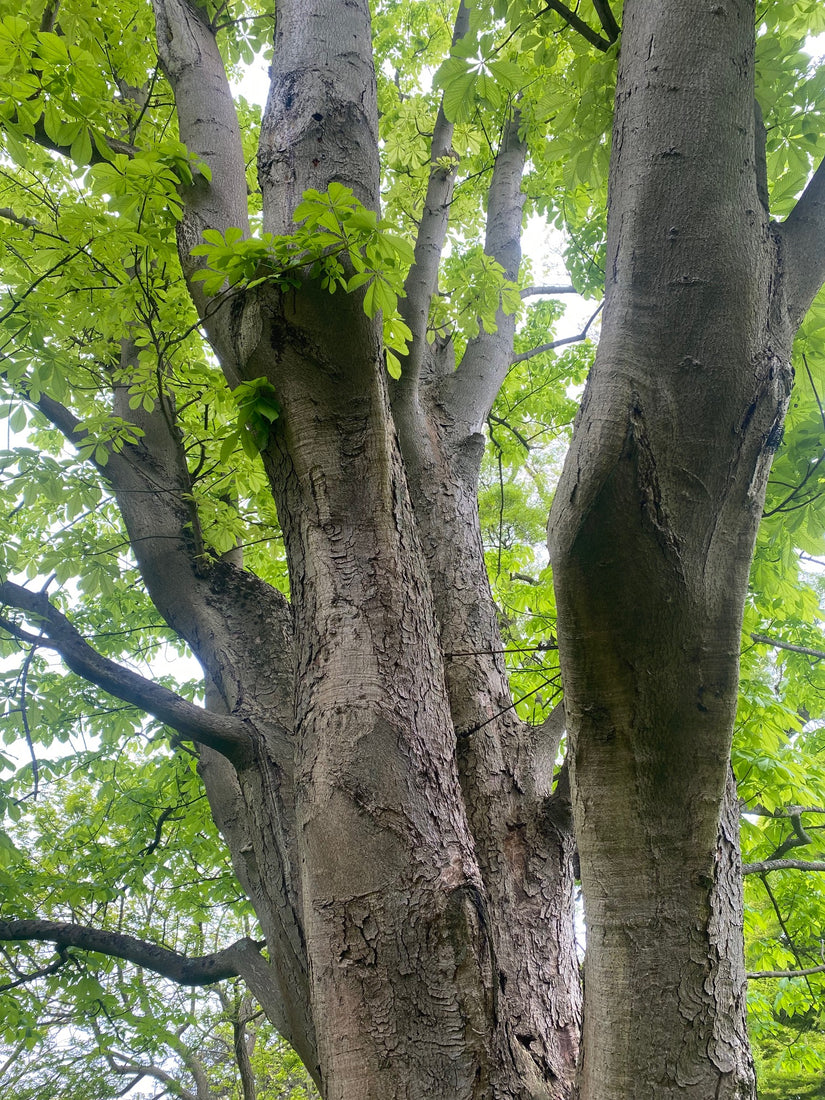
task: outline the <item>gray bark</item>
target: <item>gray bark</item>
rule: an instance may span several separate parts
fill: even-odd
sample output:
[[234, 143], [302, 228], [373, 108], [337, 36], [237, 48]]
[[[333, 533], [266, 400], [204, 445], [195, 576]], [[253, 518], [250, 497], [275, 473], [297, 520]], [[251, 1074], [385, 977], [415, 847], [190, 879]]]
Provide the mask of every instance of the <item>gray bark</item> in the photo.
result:
[[[572, 829], [566, 797], [552, 792], [553, 766], [563, 728], [552, 725], [541, 732], [525, 728], [513, 712], [496, 612], [486, 574], [476, 502], [479, 468], [485, 439], [480, 432], [511, 361], [515, 318], [498, 312], [496, 333], [482, 333], [470, 342], [458, 370], [450, 371], [450, 346], [421, 344], [413, 358], [412, 370], [395, 386], [393, 406], [435, 600], [453, 725], [457, 736], [457, 760], [465, 802], [492, 913], [501, 1027], [495, 1037], [497, 1061], [515, 1068], [515, 1082], [499, 1080], [497, 1095], [561, 1098], [570, 1088], [578, 1043], [580, 1000], [572, 914]], [[517, 117], [507, 125], [494, 167], [489, 199], [485, 251], [501, 263], [510, 279], [516, 279], [520, 262], [521, 180], [526, 151], [518, 136]], [[434, 189], [448, 186], [433, 175], [423, 217], [428, 245], [411, 272], [407, 285], [415, 292], [428, 285], [427, 310], [436, 285], [424, 278], [432, 246], [443, 247], [432, 227], [447, 228], [430, 202]]]
[[745, 1037], [739, 882], [732, 825], [722, 813], [737, 690], [739, 638], [748, 571], [777, 427], [782, 423], [791, 382], [792, 309], [777, 236], [759, 199], [754, 158], [753, 5], [745, 0], [710, 5], [680, 0], [631, 0], [625, 6], [611, 165], [606, 300], [602, 335], [551, 516], [550, 542], [559, 611], [559, 640], [572, 745], [571, 772], [588, 933], [580, 1094], [582, 1100], [618, 1097], [746, 1097], [755, 1091]]

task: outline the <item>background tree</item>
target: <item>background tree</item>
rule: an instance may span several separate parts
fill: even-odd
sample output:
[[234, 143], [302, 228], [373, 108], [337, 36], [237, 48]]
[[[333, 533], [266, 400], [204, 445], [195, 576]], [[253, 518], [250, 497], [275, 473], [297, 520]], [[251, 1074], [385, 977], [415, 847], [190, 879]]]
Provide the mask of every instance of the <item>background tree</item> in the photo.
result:
[[[272, 37], [272, 10], [159, 1], [105, 12], [80, 4], [24, 6], [0, 21], [5, 160], [2, 349], [11, 430], [30, 434], [8, 459], [3, 626], [19, 662], [9, 728], [25, 740], [88, 737], [91, 750], [115, 761], [133, 737], [164, 759], [162, 725], [181, 754], [194, 743], [198, 773], [267, 947], [248, 937], [196, 959], [160, 949], [132, 930], [76, 922], [69, 891], [56, 898], [59, 922], [13, 903], [0, 931], [6, 940], [102, 951], [191, 984], [242, 975], [274, 1026], [294, 1045], [326, 1097], [751, 1096], [755, 1082], [745, 1032], [737, 805], [728, 776], [748, 567], [789, 393], [791, 341], [825, 275], [822, 168], [806, 186], [821, 139], [813, 110], [822, 90], [799, 46], [823, 21], [816, 4], [772, 4], [758, 16], [747, 1], [628, 0], [624, 14], [601, 2], [578, 14], [564, 5], [375, 5], [293, 0], [278, 3], [266, 110], [233, 101], [226, 73]], [[521, 418], [543, 420], [539, 435], [569, 422], [568, 388], [582, 380], [588, 356], [550, 358], [554, 309], [544, 298], [516, 335], [516, 311], [540, 282], [521, 269], [520, 238], [525, 211], [543, 212], [569, 232], [568, 271], [579, 291], [605, 294], [604, 326], [550, 521], [556, 600], [530, 572], [529, 542], [557, 452], [504, 477], [507, 452], [530, 441]], [[563, 662], [569, 766], [558, 768], [563, 713], [516, 715], [504, 657], [532, 645], [526, 691], [552, 701], [559, 681], [555, 644]], [[571, 786], [588, 928], [583, 1050], [577, 1074], [581, 1001], [573, 917], [574, 855]], [[147, 669], [164, 644], [193, 652], [204, 670], [204, 699]], [[488, 424], [499, 495], [491, 562], [486, 563], [476, 500]], [[811, 495], [817, 466], [801, 444], [789, 493]], [[754, 51], [759, 42], [766, 133], [754, 107]], [[502, 617], [488, 585], [487, 563], [515, 616]], [[757, 598], [747, 605], [752, 635], [766, 612]]]

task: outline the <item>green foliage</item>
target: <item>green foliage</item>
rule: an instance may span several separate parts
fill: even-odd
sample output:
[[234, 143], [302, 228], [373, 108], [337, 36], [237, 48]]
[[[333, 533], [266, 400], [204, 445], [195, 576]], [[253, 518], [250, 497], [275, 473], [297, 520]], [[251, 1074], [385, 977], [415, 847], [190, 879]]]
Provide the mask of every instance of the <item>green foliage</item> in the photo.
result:
[[219, 455], [221, 461], [227, 461], [239, 442], [249, 457], [253, 458], [265, 445], [269, 431], [269, 426], [278, 418], [280, 411], [274, 388], [265, 378], [258, 378], [253, 380], [239, 383], [232, 393], [238, 409], [237, 429], [226, 436]]
[[443, 107], [446, 115], [452, 122], [471, 122], [479, 106], [499, 110], [509, 97], [518, 92], [526, 81], [517, 62], [501, 56], [501, 47], [497, 45], [495, 33], [487, 32], [477, 36], [470, 34], [457, 42], [435, 75], [433, 85], [435, 89], [443, 91]]
[[382, 313], [384, 342], [388, 369], [394, 378], [400, 376], [398, 353], [405, 356], [410, 332], [398, 313], [398, 298], [403, 295], [404, 279], [414, 256], [409, 242], [388, 230], [373, 211], [366, 209], [349, 188], [333, 182], [325, 193], [308, 190], [293, 213], [298, 229], [291, 235], [276, 236], [268, 233], [259, 238], [244, 239], [240, 229], [230, 227], [225, 234], [208, 229], [203, 232], [205, 243], [194, 247], [192, 254], [206, 257], [208, 266], [195, 273], [207, 294], [216, 295], [226, 286], [250, 289], [269, 281], [282, 288], [300, 286], [303, 278], [316, 279], [333, 295], [339, 287], [347, 293], [363, 288], [363, 309], [371, 319]]

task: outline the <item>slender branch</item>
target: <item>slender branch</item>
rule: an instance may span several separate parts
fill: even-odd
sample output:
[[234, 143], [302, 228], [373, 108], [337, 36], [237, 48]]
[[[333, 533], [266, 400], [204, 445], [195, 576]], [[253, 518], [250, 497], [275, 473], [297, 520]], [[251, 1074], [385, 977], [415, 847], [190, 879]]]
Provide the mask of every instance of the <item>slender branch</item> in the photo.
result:
[[820, 872], [825, 871], [825, 861], [806, 861], [790, 859], [772, 859], [758, 862], [743, 864], [742, 869], [743, 875], [768, 873], [774, 871], [792, 869], [804, 871], [813, 871]]
[[[786, 941], [791, 952], [796, 960], [798, 969], [803, 969], [801, 957], [783, 917], [777, 901], [765, 873], [761, 877], [764, 888], [768, 896]], [[814, 995], [813, 990], [806, 977], [806, 983], [813, 999]]]
[[38, 285], [72, 260], [77, 256], [84, 252], [85, 246], [76, 249], [71, 253], [63, 257], [35, 279], [31, 285], [24, 291], [19, 298], [13, 300], [13, 305], [4, 313], [0, 317], [0, 324], [13, 315], [23, 302], [36, 289]]
[[520, 293], [523, 299], [531, 296], [540, 295], [577, 294], [576, 288], [571, 285], [536, 285], [523, 288]]
[[206, 956], [190, 957], [131, 936], [71, 923], [28, 920], [0, 920], [0, 940], [15, 942], [50, 942], [65, 950], [70, 947], [99, 953], [124, 960], [145, 968], [182, 985], [201, 986], [241, 975], [241, 956], [253, 948], [257, 954], [262, 944], [245, 937], [220, 951]]
[[813, 299], [825, 281], [825, 159], [823, 159], [787, 219], [778, 229], [785, 245], [785, 267], [787, 282], [787, 298], [792, 322], [799, 323], [807, 311]]
[[19, 609], [39, 620], [45, 633], [45, 638], [33, 635], [11, 621], [0, 619], [0, 627], [24, 642], [54, 648], [72, 671], [117, 697], [139, 707], [170, 726], [186, 739], [207, 745], [226, 756], [233, 757], [250, 744], [250, 734], [244, 722], [236, 718], [207, 711], [187, 701], [162, 685], [153, 682], [101, 655], [89, 645], [73, 625], [44, 595], [7, 581], [0, 584], [0, 598], [5, 604]]
[[249, 1048], [247, 1044], [246, 1021], [239, 1013], [238, 1017], [233, 1022], [233, 1045], [236, 1062], [241, 1080], [243, 1100], [256, 1100], [257, 1094], [254, 1071], [252, 1065]]
[[226, 20], [212, 26], [215, 34], [233, 25], [263, 20], [268, 20], [274, 23], [275, 17], [273, 11], [256, 15], [248, 15]]
[[825, 659], [825, 651], [809, 647], [805, 647], [781, 641], [762, 634], [752, 633], [750, 636], [754, 642], [814, 657], [820, 659]]
[[[490, 333], [482, 331], [468, 343], [460, 364], [454, 375], [445, 380], [449, 403], [457, 416], [474, 431], [479, 431], [486, 420], [510, 366], [516, 322], [516, 314], [505, 314], [500, 308], [496, 314], [496, 331]], [[507, 279], [513, 282], [517, 279], [521, 260], [522, 209], [525, 197], [521, 190], [521, 182], [526, 160], [526, 145], [519, 135], [519, 116], [517, 110], [506, 124], [493, 169], [488, 198], [485, 244], [485, 252], [501, 265]]]
[[196, 1094], [182, 1086], [174, 1076], [161, 1068], [153, 1065], [145, 1065], [126, 1061], [121, 1063], [113, 1058], [107, 1058], [110, 1070], [121, 1076], [133, 1076], [137, 1079], [131, 1083], [126, 1091], [132, 1088], [144, 1077], [149, 1077], [162, 1084], [172, 1086], [171, 1091], [182, 1100], [198, 1100]]
[[39, 791], [39, 766], [28, 720], [27, 709], [27, 688], [29, 671], [37, 649], [37, 644], [30, 647], [24, 660], [20, 676], [20, 712], [24, 735], [31, 759], [32, 767], [33, 787], [31, 793], [32, 799], [37, 799]]
[[39, 223], [34, 219], [27, 217], [18, 215], [10, 208], [0, 208], [0, 216], [6, 220], [11, 221], [26, 228], [39, 229]]
[[825, 973], [825, 963], [817, 966], [808, 968], [791, 970], [768, 970], [748, 972], [746, 976], [749, 980], [753, 979], [807, 976], [820, 973]]
[[9, 991], [40, 978], [53, 975], [61, 970], [66, 964], [68, 960], [65, 951], [65, 947], [59, 947], [59, 958], [52, 963], [32, 972], [24, 973], [14, 970], [20, 975], [14, 980], [0, 985], [0, 993]]
[[794, 805], [785, 807], [781, 810], [769, 810], [760, 804], [753, 807], [745, 807], [744, 813], [764, 817], [780, 819], [804, 813], [810, 813], [825, 814], [825, 807], [805, 806], [800, 806]]
[[[407, 395], [416, 391], [426, 350], [427, 325], [432, 298], [437, 289], [438, 271], [447, 231], [458, 160], [451, 147], [454, 125], [445, 115], [442, 96], [437, 115], [430, 147], [431, 169], [415, 244], [414, 260], [405, 282], [405, 296], [399, 300], [399, 308], [412, 333], [409, 354], [403, 370], [399, 388]], [[462, 0], [457, 12], [452, 41], [454, 45], [465, 36], [469, 28], [469, 11]]]
[[229, 380], [236, 381], [250, 348], [244, 346], [257, 327], [250, 318], [251, 328], [240, 324], [239, 315], [228, 321], [232, 306], [215, 310], [211, 299], [205, 296], [202, 285], [191, 278], [206, 261], [191, 256], [191, 249], [201, 241], [203, 229], [209, 228], [224, 232], [232, 226], [249, 233], [245, 159], [236, 109], [213, 28], [208, 23], [205, 12], [184, 0], [153, 0], [160, 64], [174, 91], [180, 137], [188, 149], [207, 164], [212, 175], [209, 184], [201, 180], [182, 192], [186, 212], [178, 230], [178, 250], [189, 291]]
[[491, 422], [507, 428], [522, 446], [529, 452], [531, 448], [529, 443], [522, 434], [505, 419], [490, 412], [487, 419]]
[[26, 1050], [26, 1041], [20, 1043], [12, 1049], [7, 1059], [0, 1067], [0, 1080], [4, 1079], [8, 1070]]
[[[71, 159], [71, 144], [62, 145], [53, 141], [49, 136], [46, 129], [43, 115], [34, 123], [33, 131], [26, 134], [29, 139], [42, 147]], [[130, 143], [110, 135], [99, 135], [114, 153], [133, 157], [141, 151]], [[90, 130], [91, 152], [89, 162], [90, 166], [100, 163], [110, 163], [111, 157], [103, 154], [99, 151]], [[16, 111], [10, 120], [13, 125], [17, 120]]]
[[602, 27], [607, 37], [611, 43], [615, 42], [619, 36], [620, 32], [619, 26], [610, 5], [609, 0], [593, 0], [593, 5]]
[[768, 862], [772, 862], [780, 860], [784, 857], [785, 853], [796, 847], [806, 846], [813, 843], [812, 839], [803, 828], [799, 814], [789, 814], [793, 832], [768, 858]]
[[160, 845], [164, 823], [169, 819], [176, 820], [180, 818], [173, 817], [174, 811], [174, 807], [166, 807], [160, 814], [156, 823], [154, 836], [151, 842], [139, 853], [141, 857], [145, 857], [153, 853]]
[[545, 8], [537, 12], [539, 16], [549, 11], [557, 13], [566, 23], [600, 51], [605, 52], [610, 48], [612, 41], [603, 37], [583, 20], [571, 9], [559, 0], [546, 0]]
[[526, 361], [542, 353], [570, 344], [582, 341], [587, 337], [590, 328], [602, 309], [604, 303], [602, 302], [588, 320], [580, 333], [570, 337], [563, 338], [540, 345], [526, 352], [521, 353], [512, 358], [511, 365]]

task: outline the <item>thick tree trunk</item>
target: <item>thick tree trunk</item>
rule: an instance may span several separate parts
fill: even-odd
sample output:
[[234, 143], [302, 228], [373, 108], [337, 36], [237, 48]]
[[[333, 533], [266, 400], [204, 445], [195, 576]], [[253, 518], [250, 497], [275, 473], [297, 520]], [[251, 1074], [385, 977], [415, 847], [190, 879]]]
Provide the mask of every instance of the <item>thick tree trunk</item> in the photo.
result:
[[[513, 709], [496, 610], [488, 582], [478, 515], [478, 478], [484, 443], [482, 428], [511, 360], [515, 317], [498, 312], [496, 333], [480, 333], [469, 345], [456, 372], [450, 344], [427, 345], [423, 329], [393, 395], [393, 407], [435, 603], [464, 801], [490, 906], [497, 975], [497, 1031], [492, 1043], [498, 1071], [495, 1096], [563, 1100], [572, 1086], [580, 1024], [580, 989], [573, 923], [573, 837], [568, 791], [553, 792], [554, 765], [563, 729], [559, 714], [543, 728], [526, 728]], [[526, 153], [515, 118], [506, 127], [495, 163], [489, 198], [485, 251], [502, 264], [509, 279], [518, 277], [523, 196], [520, 189]], [[447, 223], [441, 208], [451, 195], [449, 183], [437, 169], [431, 178], [422, 227], [422, 237], [439, 256]], [[404, 307], [412, 327], [416, 326], [416, 304], [434, 283], [437, 270], [422, 247], [411, 272]], [[450, 144], [440, 115], [435, 136], [441, 145]]]
[[[205, 752], [201, 768], [216, 819], [229, 843], [236, 871], [258, 910], [273, 955], [274, 996], [261, 1002], [311, 1064], [327, 1098], [448, 1097], [563, 1100], [572, 1081], [579, 1022], [579, 990], [572, 924], [571, 829], [566, 795], [551, 798], [557, 724], [531, 734], [512, 715], [494, 610], [484, 572], [475, 498], [481, 426], [511, 357], [513, 320], [502, 316], [497, 340], [479, 341], [451, 395], [411, 397], [434, 444], [444, 411], [453, 425], [431, 451], [406, 446], [403, 459], [414, 468], [414, 511], [388, 404], [377, 325], [365, 317], [357, 297], [331, 296], [310, 282], [289, 296], [264, 288], [211, 317], [211, 331], [228, 379], [267, 377], [276, 388], [282, 412], [264, 455], [289, 556], [294, 640], [278, 628], [271, 646], [264, 621], [270, 600], [254, 611], [255, 629], [243, 631], [214, 570], [177, 579], [193, 593], [196, 622], [183, 622], [161, 576], [147, 577], [157, 603], [193, 645], [212, 679], [210, 705], [233, 712], [244, 707], [264, 737], [249, 758], [229, 763]], [[289, 233], [294, 206], [307, 188], [348, 182], [367, 207], [378, 204], [377, 127], [367, 5], [291, 0], [279, 5], [272, 79], [258, 156], [266, 230]], [[496, 165], [499, 197], [491, 200], [488, 250], [517, 271], [524, 150], [512, 125]], [[178, 96], [190, 97], [190, 59], [203, 56], [219, 69], [210, 30], [174, 0], [157, 0], [166, 67]], [[422, 285], [414, 350], [426, 356], [426, 314], [437, 271], [420, 250], [413, 276]], [[444, 241], [447, 177], [434, 171], [429, 254], [437, 259]], [[219, 96], [207, 114], [229, 128], [235, 125]], [[237, 216], [231, 203], [209, 214], [219, 229]], [[185, 224], [199, 233], [206, 206], [199, 199]], [[421, 554], [420, 535], [431, 548], [441, 539], [450, 552]], [[479, 656], [445, 661], [444, 650], [466, 650]], [[194, 123], [183, 136], [197, 150], [200, 130]], [[303, 988], [309, 1020], [294, 1012]], [[441, 114], [438, 125], [448, 146], [448, 124]], [[410, 368], [405, 377], [417, 385], [424, 377]], [[208, 629], [196, 617], [205, 601]], [[163, 446], [179, 462], [174, 439]], [[175, 494], [185, 500], [185, 473]]]
[[784, 311], [775, 240], [756, 191], [753, 113], [753, 4], [743, 0], [708, 5], [692, 0], [629, 0], [625, 7], [611, 169], [606, 304], [602, 335], [551, 518], [551, 548], [559, 612], [559, 636], [572, 747], [572, 782], [588, 931], [581, 1099], [751, 1096], [755, 1085], [745, 1037], [740, 912], [730, 826], [717, 845], [737, 691], [739, 638], [748, 571], [775, 437], [789, 393], [791, 331]]

